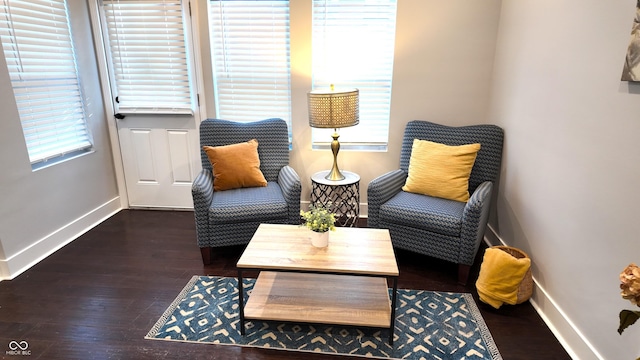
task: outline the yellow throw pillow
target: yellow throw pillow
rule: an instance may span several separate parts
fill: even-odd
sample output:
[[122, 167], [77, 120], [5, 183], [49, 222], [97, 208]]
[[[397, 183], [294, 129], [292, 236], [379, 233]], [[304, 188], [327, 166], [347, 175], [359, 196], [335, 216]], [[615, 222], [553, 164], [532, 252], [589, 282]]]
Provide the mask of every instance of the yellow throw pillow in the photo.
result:
[[263, 174], [260, 169], [260, 162], [257, 150], [259, 142], [255, 139], [246, 142], [217, 147], [203, 146], [203, 149], [207, 155], [213, 167], [214, 183], [214, 190], [219, 191], [247, 187], [263, 187], [267, 186], [267, 182]]
[[464, 202], [469, 200], [468, 182], [477, 154], [481, 147], [479, 143], [456, 146], [451, 146], [424, 140], [414, 139], [410, 160], [407, 180], [402, 189], [408, 192], [416, 193]]

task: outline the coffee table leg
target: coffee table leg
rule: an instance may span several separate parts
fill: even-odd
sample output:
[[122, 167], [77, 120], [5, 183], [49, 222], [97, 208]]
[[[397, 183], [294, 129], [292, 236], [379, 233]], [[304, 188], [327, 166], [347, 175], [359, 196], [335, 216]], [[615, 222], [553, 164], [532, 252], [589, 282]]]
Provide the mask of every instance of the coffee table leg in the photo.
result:
[[239, 301], [240, 331], [241, 335], [245, 336], [244, 315], [244, 298], [243, 283], [242, 270], [238, 268], [238, 280], [239, 298], [238, 303]]
[[393, 345], [394, 338], [395, 322], [396, 303], [397, 301], [397, 282], [398, 278], [393, 276], [392, 304], [391, 305], [391, 319], [390, 326], [389, 345]]

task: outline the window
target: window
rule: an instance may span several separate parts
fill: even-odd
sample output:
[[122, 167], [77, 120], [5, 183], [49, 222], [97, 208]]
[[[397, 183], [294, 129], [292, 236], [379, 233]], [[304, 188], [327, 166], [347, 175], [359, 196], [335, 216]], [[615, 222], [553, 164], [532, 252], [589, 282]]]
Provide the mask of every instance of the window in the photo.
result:
[[116, 104], [116, 112], [127, 113], [156, 113], [189, 114], [193, 113], [194, 96], [191, 89], [188, 48], [181, 0], [102, 0], [104, 36], [108, 47], [107, 51], [110, 62], [109, 68], [112, 80], [112, 90]]
[[216, 107], [216, 117], [224, 119], [238, 121], [252, 121], [268, 118], [283, 118], [289, 125], [289, 131], [291, 140], [291, 115], [289, 37], [289, 0], [271, 0], [235, 1], [213, 0], [209, 2], [209, 18], [214, 80], [214, 87]]
[[0, 0], [0, 38], [5, 56], [28, 150], [30, 160], [34, 168], [41, 166], [48, 160], [55, 158], [70, 157], [90, 150], [92, 146], [86, 124], [83, 102], [72, 41], [66, 4], [65, 0], [29, 1], [16, 1]]
[[[329, 89], [331, 84], [335, 84], [336, 88], [359, 88], [360, 124], [354, 127], [339, 129], [342, 148], [354, 148], [385, 149], [388, 139], [394, 49], [396, 14], [396, 0], [313, 0], [313, 51], [312, 59], [313, 89]], [[313, 128], [313, 142], [315, 147], [321, 144], [328, 144], [331, 140], [332, 129], [319, 129]]]

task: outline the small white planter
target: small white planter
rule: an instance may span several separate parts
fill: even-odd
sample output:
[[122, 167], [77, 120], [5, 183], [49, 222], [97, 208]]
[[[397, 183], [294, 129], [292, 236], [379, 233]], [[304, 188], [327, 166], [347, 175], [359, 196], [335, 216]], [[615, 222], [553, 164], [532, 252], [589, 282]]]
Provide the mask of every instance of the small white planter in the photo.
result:
[[311, 243], [314, 247], [323, 248], [328, 246], [329, 239], [329, 235], [330, 231], [322, 232], [317, 232], [310, 230], [309, 229], [310, 235]]

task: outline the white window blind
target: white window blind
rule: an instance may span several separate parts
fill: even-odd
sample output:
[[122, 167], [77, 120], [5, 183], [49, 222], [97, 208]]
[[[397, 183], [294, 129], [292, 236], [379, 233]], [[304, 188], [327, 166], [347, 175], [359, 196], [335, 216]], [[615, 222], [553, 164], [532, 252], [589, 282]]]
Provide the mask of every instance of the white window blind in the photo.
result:
[[[335, 84], [336, 89], [351, 88], [359, 89], [360, 122], [357, 126], [339, 129], [342, 148], [366, 147], [384, 149], [387, 143], [390, 114], [390, 104], [392, 84], [396, 15], [396, 0], [313, 0], [313, 42], [312, 57], [313, 89], [329, 89], [331, 84]], [[330, 143], [333, 129], [319, 129], [313, 128], [312, 133], [314, 145]]]
[[20, 117], [31, 163], [36, 164], [54, 158], [88, 150], [92, 146], [86, 124], [83, 104], [65, 0], [0, 0], [0, 36]]
[[103, 0], [103, 11], [110, 56], [110, 69], [116, 101], [116, 111], [124, 113], [181, 113], [190, 114], [193, 110], [193, 98], [189, 73], [187, 42], [185, 36], [185, 24], [180, 0]]
[[268, 118], [281, 118], [288, 122], [291, 134], [290, 120], [291, 116], [289, 38], [289, 0], [217, 1], [209, 1], [209, 18], [212, 53], [216, 107], [218, 118], [237, 121], [253, 121]]

